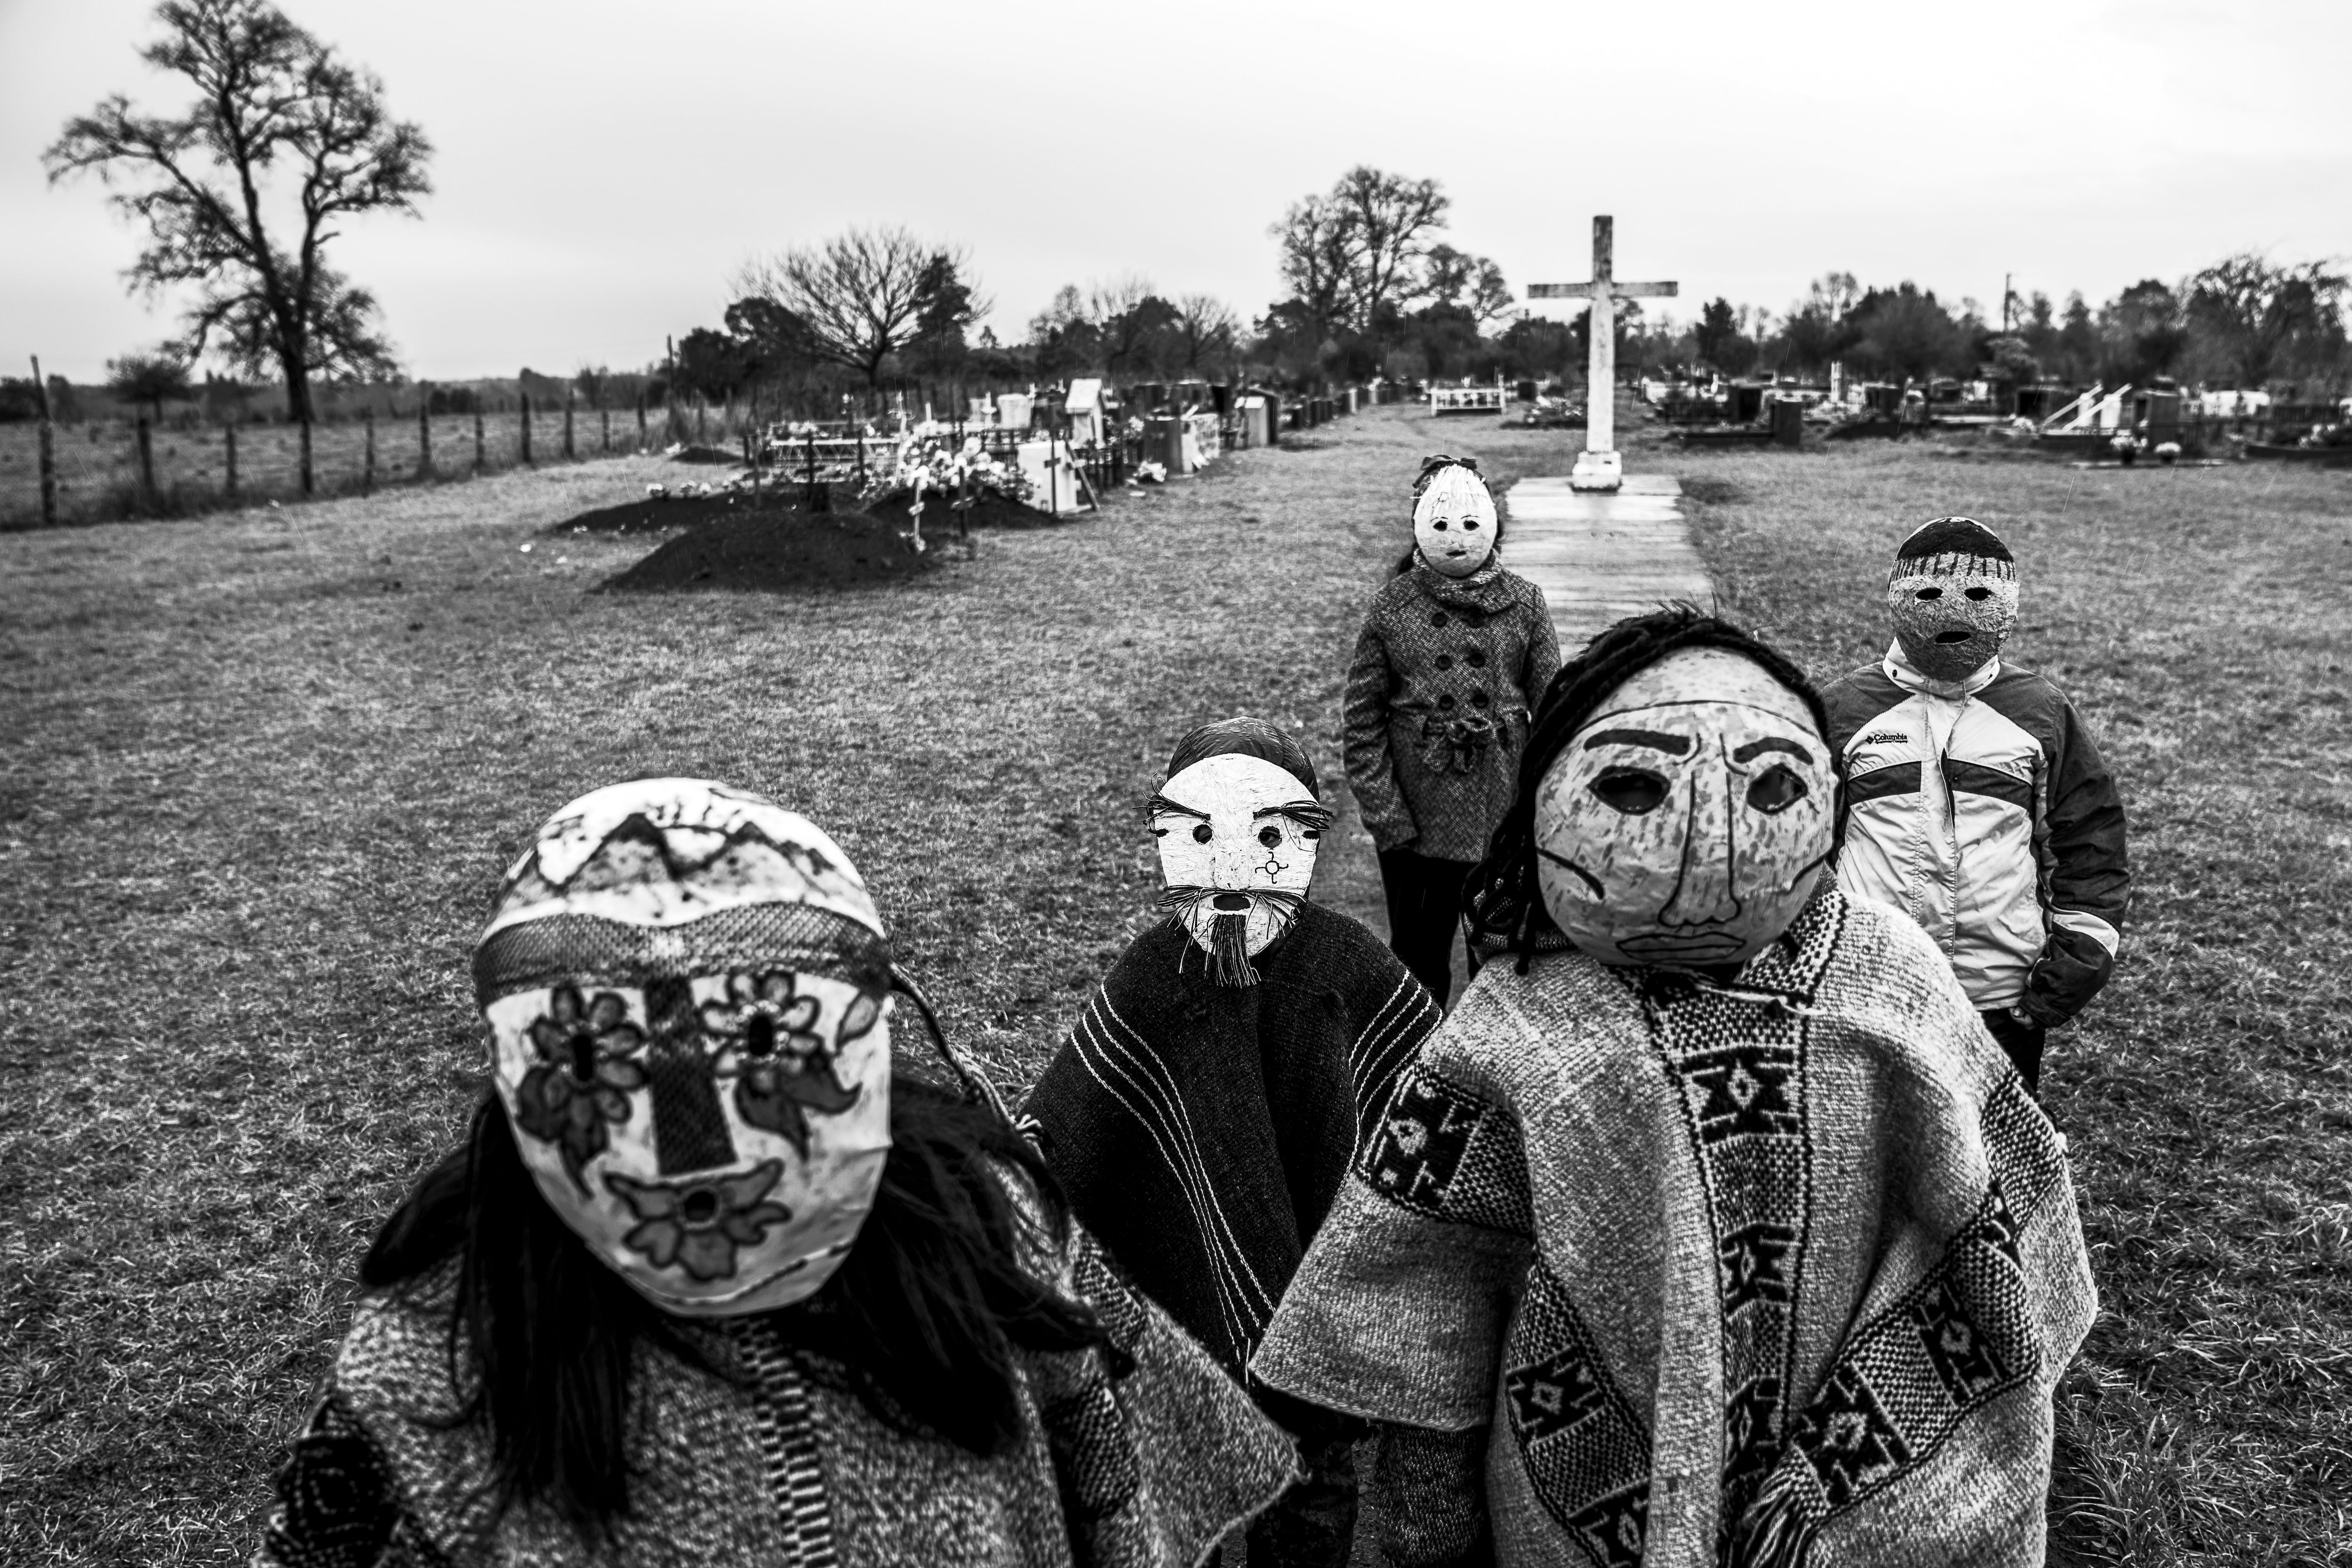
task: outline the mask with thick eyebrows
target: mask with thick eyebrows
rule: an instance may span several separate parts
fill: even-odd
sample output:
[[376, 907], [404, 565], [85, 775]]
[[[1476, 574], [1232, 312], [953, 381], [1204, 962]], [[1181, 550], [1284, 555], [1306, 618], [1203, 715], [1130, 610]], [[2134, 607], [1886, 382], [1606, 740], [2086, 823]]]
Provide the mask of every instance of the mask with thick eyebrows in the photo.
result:
[[1683, 649], [1636, 674], [1612, 693], [1569, 742], [1538, 785], [1534, 821], [1539, 885], [1547, 910], [1571, 943], [1606, 964], [1708, 968], [1744, 963], [1781, 934], [1805, 904], [1832, 851], [1835, 779], [1826, 746], [1802, 700], [1753, 662], [1727, 649]]
[[1254, 755], [1224, 752], [1192, 764], [1168, 779], [1148, 807], [1166, 885], [1160, 904], [1208, 957], [1211, 977], [1222, 985], [1255, 985], [1260, 977], [1250, 962], [1287, 931], [1310, 883], [1321, 838], [1333, 818], [1303, 782], [1285, 768]]

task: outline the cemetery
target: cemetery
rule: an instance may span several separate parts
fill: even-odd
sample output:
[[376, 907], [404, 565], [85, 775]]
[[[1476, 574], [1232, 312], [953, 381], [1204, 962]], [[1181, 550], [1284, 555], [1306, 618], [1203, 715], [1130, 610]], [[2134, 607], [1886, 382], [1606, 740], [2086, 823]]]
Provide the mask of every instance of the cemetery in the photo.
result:
[[[1954, 225], [1896, 277], [1812, 270], [1916, 223], [1913, 167], [1848, 138], [1831, 214], [1749, 201], [1751, 130], [1677, 92], [1672, 126], [1593, 76], [1569, 159], [1489, 115], [1416, 115], [1412, 138], [1494, 165], [1441, 182], [1358, 162], [1278, 210], [1230, 212], [1222, 193], [1414, 84], [1300, 47], [1315, 131], [1201, 74], [1164, 194], [1098, 166], [1142, 57], [1109, 13], [1055, 33], [1055, 109], [989, 168], [1051, 158], [1057, 187], [1031, 200], [937, 154], [1003, 118], [973, 85], [1048, 82], [1020, 28], [902, 29], [852, 160], [761, 155], [760, 201], [709, 183], [725, 132], [814, 146], [831, 72], [740, 92], [725, 59], [825, 58], [832, 15], [741, 16], [698, 68], [692, 150], [509, 181], [484, 216], [480, 171], [390, 111], [385, 83], [265, 0], [186, 0], [138, 60], [202, 88], [184, 120], [142, 119], [110, 85], [19, 169], [140, 236], [121, 295], [181, 315], [173, 339], [95, 363], [87, 329], [0, 381], [0, 947], [9, 962], [0, 1560], [316, 1567], [399, 1562], [1190, 1563], [1213, 1568], [1393, 1568], [1420, 1563], [2330, 1563], [2352, 1559], [2352, 971], [2340, 954], [2352, 889], [2352, 276], [2237, 245], [2190, 203], [2103, 218], [2153, 256], [1975, 225], [2100, 286], [2055, 298]], [[836, 165], [925, 221], [807, 228]], [[463, 209], [460, 245], [366, 251], [346, 228]], [[549, 220], [653, 187], [660, 246]], [[634, 128], [678, 108], [635, 40], [618, 62]], [[1475, 55], [1498, 104], [1527, 98], [1515, 42]], [[1978, 71], [1988, 146], [2025, 99]], [[1183, 276], [1085, 270], [1095, 254], [1154, 256]], [[1255, 244], [1246, 293], [1217, 252]]]

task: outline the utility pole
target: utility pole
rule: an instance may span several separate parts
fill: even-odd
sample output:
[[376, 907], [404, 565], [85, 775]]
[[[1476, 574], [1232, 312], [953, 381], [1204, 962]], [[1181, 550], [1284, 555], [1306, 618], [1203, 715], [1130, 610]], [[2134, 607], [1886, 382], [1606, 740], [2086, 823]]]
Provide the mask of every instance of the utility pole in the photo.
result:
[[2005, 273], [2002, 306], [2002, 332], [2004, 336], [2011, 334], [2013, 291], [2011, 286], [2013, 274]]

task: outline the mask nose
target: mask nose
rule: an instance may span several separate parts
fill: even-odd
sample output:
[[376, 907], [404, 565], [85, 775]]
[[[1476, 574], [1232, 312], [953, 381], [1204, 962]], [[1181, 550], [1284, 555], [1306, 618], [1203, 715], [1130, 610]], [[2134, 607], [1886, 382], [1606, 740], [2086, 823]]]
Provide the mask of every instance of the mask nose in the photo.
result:
[[1702, 769], [1694, 783], [1687, 832], [1675, 892], [1661, 913], [1661, 923], [1670, 927], [1729, 924], [1738, 919], [1742, 904], [1734, 885], [1736, 851], [1729, 817], [1730, 791], [1723, 771]]
[[1223, 892], [1215, 894], [1211, 902], [1213, 908], [1219, 911], [1231, 913], [1246, 911], [1250, 906], [1250, 899], [1245, 895], [1238, 893]]

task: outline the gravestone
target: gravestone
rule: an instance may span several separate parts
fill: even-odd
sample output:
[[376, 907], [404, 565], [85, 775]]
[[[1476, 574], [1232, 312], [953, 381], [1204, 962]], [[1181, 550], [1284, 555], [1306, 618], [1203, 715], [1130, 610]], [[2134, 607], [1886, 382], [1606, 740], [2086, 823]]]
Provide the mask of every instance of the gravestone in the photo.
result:
[[1613, 219], [1600, 214], [1593, 219], [1592, 279], [1581, 284], [1531, 284], [1527, 294], [1529, 299], [1579, 298], [1590, 299], [1586, 443], [1570, 477], [1572, 487], [1579, 490], [1614, 492], [1622, 480], [1622, 461], [1614, 446], [1613, 428], [1614, 377], [1614, 304], [1621, 299], [1676, 297], [1676, 282], [1620, 283], [1613, 277]]

